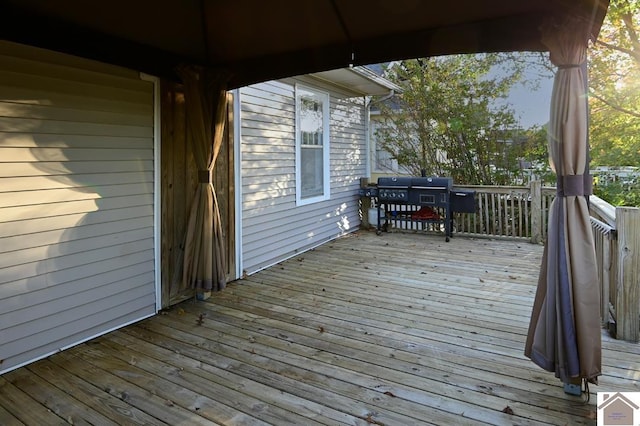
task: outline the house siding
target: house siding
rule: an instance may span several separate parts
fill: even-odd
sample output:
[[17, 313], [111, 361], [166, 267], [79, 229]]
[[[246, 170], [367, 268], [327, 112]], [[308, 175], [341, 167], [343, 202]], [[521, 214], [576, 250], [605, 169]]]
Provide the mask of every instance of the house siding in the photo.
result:
[[330, 94], [330, 200], [300, 206], [296, 205], [295, 151], [295, 83], [299, 82], [308, 87], [314, 87], [309, 81], [290, 79], [285, 82], [274, 82], [262, 83], [241, 89], [241, 159], [242, 187], [242, 254], [244, 271], [249, 274], [344, 234], [356, 230], [360, 223], [358, 204], [359, 179], [366, 174], [365, 106], [362, 97], [349, 97], [325, 87], [316, 87]]
[[133, 321], [155, 313], [154, 235], [154, 203], [153, 84], [139, 79], [137, 72], [8, 42], [0, 42], [0, 357], [0, 373]]

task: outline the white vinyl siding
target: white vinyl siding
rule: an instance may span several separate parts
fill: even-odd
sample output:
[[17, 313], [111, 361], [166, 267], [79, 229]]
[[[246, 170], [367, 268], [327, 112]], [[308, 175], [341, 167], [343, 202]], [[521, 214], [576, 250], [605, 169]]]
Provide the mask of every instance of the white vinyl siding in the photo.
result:
[[295, 120], [295, 96], [294, 83], [270, 82], [255, 85], [241, 89], [241, 131], [242, 215], [242, 255], [244, 272], [251, 273], [344, 234], [356, 230], [360, 223], [358, 203], [359, 180], [366, 172], [365, 108], [363, 98], [349, 98], [330, 92], [330, 199], [311, 204], [296, 205]]
[[133, 71], [51, 52], [0, 41], [0, 360], [0, 373], [155, 313], [154, 230], [154, 192], [153, 84], [143, 80]]

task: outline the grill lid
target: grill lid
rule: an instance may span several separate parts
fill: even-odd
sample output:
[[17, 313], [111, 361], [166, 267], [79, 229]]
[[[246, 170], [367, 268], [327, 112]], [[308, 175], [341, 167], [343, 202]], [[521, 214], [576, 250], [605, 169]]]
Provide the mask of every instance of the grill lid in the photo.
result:
[[411, 187], [417, 189], [436, 189], [451, 190], [453, 185], [453, 181], [451, 177], [415, 177], [411, 179]]
[[412, 178], [408, 177], [378, 177], [378, 189], [383, 188], [381, 189], [388, 188], [402, 188], [406, 189], [410, 188]]
[[453, 179], [450, 177], [380, 177], [378, 180], [378, 187], [383, 189], [387, 188], [420, 189], [434, 189], [451, 190], [453, 186]]

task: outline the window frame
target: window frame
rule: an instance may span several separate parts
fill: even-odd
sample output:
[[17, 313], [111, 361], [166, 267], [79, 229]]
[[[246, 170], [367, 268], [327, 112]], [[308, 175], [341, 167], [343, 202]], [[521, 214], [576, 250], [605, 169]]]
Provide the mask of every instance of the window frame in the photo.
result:
[[370, 146], [372, 169], [374, 173], [381, 173], [398, 172], [398, 167], [397, 162], [390, 153], [380, 148], [379, 138], [377, 134], [378, 128], [383, 127], [383, 123], [377, 119], [370, 119], [369, 129], [370, 127]]
[[[330, 97], [328, 92], [321, 91], [307, 86], [296, 84], [295, 87], [295, 160], [296, 182], [296, 205], [305, 205], [324, 201], [330, 199]], [[321, 100], [322, 104], [322, 147], [323, 193], [319, 195], [304, 197], [302, 191], [302, 149], [302, 131], [300, 122], [302, 99], [310, 97]]]

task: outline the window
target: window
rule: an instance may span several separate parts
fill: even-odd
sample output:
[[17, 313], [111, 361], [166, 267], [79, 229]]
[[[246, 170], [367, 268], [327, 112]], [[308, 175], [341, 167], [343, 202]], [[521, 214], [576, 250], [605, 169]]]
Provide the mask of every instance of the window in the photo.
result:
[[373, 168], [374, 172], [380, 172], [384, 173], [393, 172], [398, 172], [398, 164], [396, 159], [389, 152], [382, 148], [382, 147], [378, 140], [379, 137], [376, 131], [383, 125], [377, 120], [370, 120], [370, 137], [371, 145], [373, 148]]
[[296, 86], [296, 200], [298, 204], [306, 204], [328, 199], [329, 194], [329, 94], [307, 88]]

